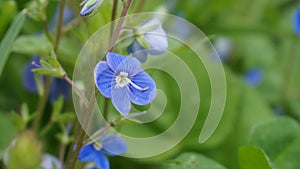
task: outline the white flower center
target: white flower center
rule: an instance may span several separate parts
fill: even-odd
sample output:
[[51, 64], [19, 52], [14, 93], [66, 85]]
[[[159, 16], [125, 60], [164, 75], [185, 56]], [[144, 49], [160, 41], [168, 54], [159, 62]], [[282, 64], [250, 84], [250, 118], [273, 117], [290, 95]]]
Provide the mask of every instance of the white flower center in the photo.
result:
[[130, 80], [128, 77], [128, 73], [124, 72], [120, 72], [118, 76], [116, 76], [116, 86], [115, 86], [116, 88], [123, 87], [127, 86], [131, 81]]

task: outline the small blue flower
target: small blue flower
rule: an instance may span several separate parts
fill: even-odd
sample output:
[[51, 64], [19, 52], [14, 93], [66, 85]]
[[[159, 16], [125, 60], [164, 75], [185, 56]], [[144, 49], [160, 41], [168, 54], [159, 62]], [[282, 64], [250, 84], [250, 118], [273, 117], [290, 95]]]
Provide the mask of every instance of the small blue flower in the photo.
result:
[[97, 10], [101, 4], [102, 4], [103, 0], [84, 0], [81, 4], [82, 8], [80, 12], [81, 17], [82, 16], [86, 16], [95, 14], [97, 11]]
[[[38, 91], [34, 76], [34, 74], [32, 71], [32, 69], [34, 69], [38, 67], [40, 63], [40, 57], [36, 56], [34, 56], [32, 62], [28, 63], [25, 67], [24, 71], [23, 72], [23, 80], [22, 78], [24, 88], [28, 91], [32, 93], [37, 93]], [[56, 100], [57, 100], [60, 95], [63, 95], [66, 100], [69, 96], [70, 92], [69, 88], [70, 89], [69, 85], [65, 80], [58, 78], [53, 78], [50, 85], [49, 97], [49, 101], [52, 103]], [[43, 84], [45, 80], [45, 76], [41, 75], [38, 75], [38, 76], [42, 82]]]
[[118, 135], [111, 135], [109, 136], [104, 136], [100, 137], [100, 139], [95, 142], [88, 144], [81, 148], [80, 153], [79, 151], [78, 159], [83, 162], [89, 162], [94, 160], [94, 161], [98, 168], [103, 169], [109, 169], [109, 161], [105, 155], [104, 154], [104, 153], [109, 155], [111, 156], [115, 156], [120, 155], [126, 152], [127, 150], [126, 142]]
[[[130, 46], [128, 46], [126, 50], [128, 54], [131, 54], [139, 60], [139, 61], [144, 62], [146, 61], [148, 53], [149, 54], [154, 55], [158, 55], [162, 54], [166, 52], [168, 48], [168, 40], [165, 32], [163, 28], [162, 27], [160, 20], [154, 18], [140, 27], [136, 29], [136, 32], [142, 32], [142, 35], [137, 35], [139, 36], [143, 36], [143, 37], [147, 42], [149, 44], [149, 48], [144, 47], [136, 38]], [[150, 30], [148, 31], [144, 32], [146, 31], [144, 30]]]
[[261, 69], [257, 68], [254, 68], [246, 72], [244, 76], [246, 83], [247, 83], [252, 86], [256, 86], [261, 82], [263, 75], [263, 73]]
[[[225, 37], [220, 37], [216, 38], [216, 39], [214, 43], [214, 46], [220, 59], [222, 60], [220, 61], [225, 61], [227, 60], [230, 53], [232, 49], [232, 42], [229, 38]], [[218, 57], [214, 55], [215, 53], [216, 52], [211, 52], [214, 53], [213, 56], [214, 57]]]
[[126, 115], [128, 114], [131, 108], [131, 104], [130, 101], [138, 105], [145, 105], [150, 103], [155, 98], [156, 94], [156, 87], [155, 83], [151, 77], [147, 73], [141, 69], [141, 65], [139, 61], [135, 58], [129, 57], [114, 53], [107, 53], [107, 61], [100, 61], [96, 66], [94, 70], [94, 74], [95, 82], [96, 86], [102, 95], [103, 95], [107, 98], [112, 98], [112, 102], [114, 106], [121, 114]]
[[299, 37], [300, 35], [300, 8], [299, 6], [296, 10], [294, 17], [294, 26], [295, 32]]

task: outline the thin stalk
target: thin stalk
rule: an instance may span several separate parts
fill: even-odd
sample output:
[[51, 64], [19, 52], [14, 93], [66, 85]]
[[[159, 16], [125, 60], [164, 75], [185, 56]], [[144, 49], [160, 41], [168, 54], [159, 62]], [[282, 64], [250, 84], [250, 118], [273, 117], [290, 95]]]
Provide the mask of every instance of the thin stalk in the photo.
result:
[[50, 88], [51, 80], [53, 80], [49, 77], [47, 77], [46, 80], [43, 94], [42, 95], [39, 100], [38, 106], [36, 112], [36, 117], [33, 123], [33, 129], [36, 133], [38, 131], [43, 114], [45, 106], [47, 102]]
[[65, 4], [66, 2], [66, 0], [61, 0], [59, 12], [59, 15], [57, 27], [56, 37], [54, 47], [54, 52], [57, 53], [59, 46], [60, 39], [62, 31], [63, 17]]
[[111, 40], [109, 52], [111, 52], [113, 49], [114, 45], [116, 42], [119, 35], [121, 31], [122, 27], [125, 17], [127, 14], [129, 8], [131, 4], [132, 0], [127, 0], [127, 2], [125, 2], [120, 18], [117, 24], [117, 26], [112, 37], [112, 40]]

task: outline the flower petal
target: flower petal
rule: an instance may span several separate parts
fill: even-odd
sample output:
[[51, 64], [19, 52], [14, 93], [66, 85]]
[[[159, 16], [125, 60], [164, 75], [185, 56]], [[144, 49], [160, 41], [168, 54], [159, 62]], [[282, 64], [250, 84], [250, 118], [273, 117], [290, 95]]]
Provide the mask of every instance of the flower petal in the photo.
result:
[[124, 59], [128, 58], [127, 57], [116, 53], [108, 52], [106, 57], [108, 66], [114, 71], [116, 71], [118, 67]]
[[125, 57], [127, 58], [123, 60], [120, 64], [117, 69], [117, 72], [125, 72], [129, 74], [129, 77], [132, 77], [139, 73], [141, 71], [142, 71], [141, 67], [141, 63], [135, 58]]
[[89, 144], [81, 148], [80, 153], [79, 151], [78, 159], [83, 162], [88, 162], [93, 160], [94, 159], [97, 152], [94, 148], [93, 144]]
[[133, 83], [142, 88], [144, 88], [148, 87], [148, 90], [144, 91], [141, 91], [135, 88], [134, 86], [130, 85], [129, 86], [129, 97], [132, 102], [139, 105], [144, 105], [148, 104], [152, 101], [153, 101], [156, 96], [156, 85], [154, 81], [145, 71], [141, 71], [141, 72], [131, 79]]
[[95, 162], [98, 168], [103, 169], [108, 169], [110, 168], [109, 161], [105, 155], [100, 151], [99, 151], [97, 152], [96, 153], [95, 158]]
[[294, 16], [294, 28], [297, 35], [300, 36], [300, 7], [298, 8], [297, 8], [295, 13]]
[[120, 135], [114, 134], [116, 135], [104, 136], [101, 138], [102, 148], [105, 152], [112, 156], [119, 155], [120, 155], [126, 152], [127, 151], [127, 147], [126, 142], [122, 139]]
[[83, 7], [80, 12], [81, 17], [82, 16], [86, 16], [92, 14], [94, 11], [95, 10], [99, 7], [103, 0], [87, 0], [85, 1], [87, 2], [83, 3]]
[[[24, 88], [30, 92], [35, 93], [37, 92], [37, 87], [35, 82], [34, 73], [33, 74], [32, 69], [38, 68], [31, 63], [33, 62], [31, 62], [27, 64], [23, 72], [23, 76], [22, 80]], [[40, 63], [40, 57], [38, 56], [34, 56], [32, 61], [36, 63], [38, 66]], [[39, 75], [42, 79], [44, 77], [40, 75]]]
[[117, 88], [112, 90], [112, 102], [114, 106], [121, 114], [126, 115], [128, 114], [131, 108], [131, 104], [129, 99], [128, 96], [128, 92], [126, 87], [121, 87], [123, 88]]
[[94, 78], [96, 86], [102, 95], [103, 95], [108, 98], [110, 98], [112, 97], [111, 94], [112, 93], [111, 90], [114, 85], [113, 86], [114, 81], [113, 80], [113, 76], [114, 72], [111, 70], [107, 64], [107, 62], [101, 61], [96, 65], [96, 66], [94, 70]]
[[148, 53], [147, 54], [147, 49], [143, 48], [136, 39], [126, 50], [128, 54], [131, 54], [132, 52], [132, 56], [136, 58], [141, 62], [142, 62], [142, 63], [146, 61]]
[[49, 97], [49, 101], [52, 103], [60, 97], [58, 96], [61, 96], [62, 95], [66, 100], [69, 96], [70, 92], [69, 87], [69, 85], [64, 79], [54, 78], [53, 79], [51, 82], [50, 87]]
[[161, 25], [160, 24], [157, 28], [151, 31], [144, 34], [145, 39], [147, 40], [151, 47], [151, 49], [149, 49], [148, 53], [152, 55], [158, 55], [162, 54], [166, 52], [168, 48], [168, 40], [166, 34]]

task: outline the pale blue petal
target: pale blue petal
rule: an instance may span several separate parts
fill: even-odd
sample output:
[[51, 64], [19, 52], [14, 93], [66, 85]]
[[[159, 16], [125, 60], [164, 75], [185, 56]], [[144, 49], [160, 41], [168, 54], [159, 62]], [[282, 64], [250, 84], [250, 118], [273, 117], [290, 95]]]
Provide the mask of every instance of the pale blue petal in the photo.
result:
[[102, 147], [103, 151], [107, 153], [112, 156], [119, 155], [120, 155], [126, 152], [127, 151], [127, 147], [126, 142], [122, 139], [120, 135], [115, 134], [115, 135], [106, 136], [102, 137], [101, 141], [102, 145]]
[[124, 59], [128, 58], [127, 57], [116, 53], [109, 52], [106, 57], [108, 66], [114, 71], [116, 71], [118, 67]]
[[117, 69], [117, 72], [125, 72], [129, 74], [129, 77], [132, 77], [139, 73], [139, 72], [143, 70], [141, 70], [141, 65], [139, 61], [135, 58], [133, 58], [127, 57], [127, 58], [123, 60], [120, 64]]
[[110, 98], [112, 97], [111, 94], [112, 87], [114, 86], [113, 76], [114, 72], [108, 67], [107, 62], [101, 61], [96, 65], [96, 66], [94, 70], [94, 78], [96, 86], [102, 95], [103, 95], [108, 98]]
[[146, 49], [140, 45], [138, 41], [136, 39], [126, 50], [128, 54], [131, 54], [132, 52], [132, 56], [136, 58], [141, 62], [142, 62], [142, 63], [146, 61], [148, 53], [147, 54], [147, 49]]
[[99, 151], [97, 152], [96, 153], [95, 158], [95, 162], [98, 168], [103, 169], [108, 169], [110, 168], [109, 161], [105, 155], [100, 151]]
[[94, 148], [93, 144], [89, 144], [81, 148], [80, 153], [79, 151], [78, 159], [83, 162], [88, 162], [93, 160], [94, 159], [97, 152]]
[[154, 55], [158, 55], [162, 54], [166, 52], [168, 48], [168, 40], [166, 34], [161, 25], [160, 24], [157, 28], [151, 31], [144, 34], [145, 39], [147, 40], [151, 47], [148, 51], [149, 54]]
[[133, 83], [142, 88], [144, 88], [148, 87], [148, 90], [144, 91], [142, 91], [138, 90], [131, 85], [129, 85], [129, 97], [132, 102], [139, 105], [144, 105], [148, 104], [154, 100], [156, 96], [156, 85], [154, 81], [146, 72], [143, 71], [141, 72], [131, 79]]
[[112, 102], [114, 106], [121, 114], [126, 115], [128, 114], [131, 108], [131, 104], [129, 99], [127, 91], [128, 92], [126, 87], [121, 87], [123, 88], [117, 88], [112, 90]]

